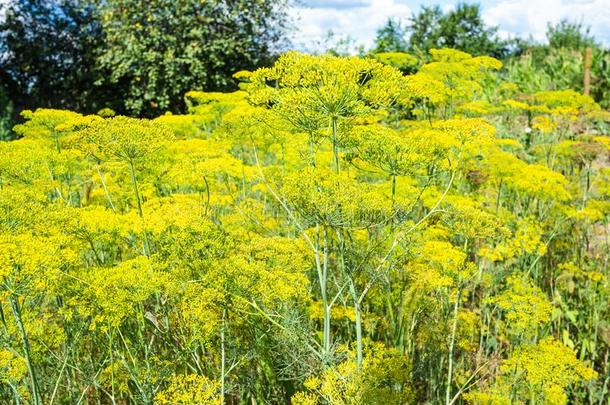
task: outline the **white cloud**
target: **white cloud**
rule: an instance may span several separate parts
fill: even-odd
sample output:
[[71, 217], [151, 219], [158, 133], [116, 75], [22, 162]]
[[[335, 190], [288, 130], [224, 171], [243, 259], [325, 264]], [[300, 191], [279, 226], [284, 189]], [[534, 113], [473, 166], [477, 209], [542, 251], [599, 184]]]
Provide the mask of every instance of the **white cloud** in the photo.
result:
[[362, 7], [367, 5], [369, 1], [363, 0], [309, 0], [305, 3], [308, 7], [317, 8], [332, 8], [341, 9], [358, 7]]
[[[296, 28], [292, 41], [297, 47], [310, 49], [324, 38], [330, 29], [339, 37], [349, 36], [358, 44], [369, 46], [373, 44], [376, 32], [390, 17], [405, 21], [413, 11], [418, 11], [421, 5], [440, 4], [444, 11], [452, 10], [460, 0], [440, 0], [434, 1], [412, 0], [303, 0], [305, 5], [295, 8], [291, 11]], [[610, 0], [480, 0], [484, 20], [489, 24], [499, 26], [499, 34], [503, 37], [521, 36], [526, 38], [530, 36], [539, 41], [544, 41], [548, 22], [557, 23], [563, 18], [591, 26], [591, 33], [599, 40], [610, 46]]]
[[307, 6], [298, 7], [292, 10], [296, 31], [293, 38], [293, 42], [297, 47], [310, 48], [317, 42], [324, 38], [330, 29], [339, 37], [350, 36], [358, 45], [362, 44], [368, 47], [372, 46], [377, 30], [390, 18], [406, 19], [411, 15], [411, 8], [397, 0], [310, 0]]
[[499, 26], [501, 34], [505, 36], [519, 36], [526, 37], [530, 36], [539, 41], [544, 41], [548, 22], [555, 24], [565, 17], [571, 22], [581, 22], [585, 25], [591, 27], [591, 32], [597, 39], [606, 43], [610, 43], [610, 0], [501, 0], [492, 5], [483, 6], [483, 17], [487, 23]]

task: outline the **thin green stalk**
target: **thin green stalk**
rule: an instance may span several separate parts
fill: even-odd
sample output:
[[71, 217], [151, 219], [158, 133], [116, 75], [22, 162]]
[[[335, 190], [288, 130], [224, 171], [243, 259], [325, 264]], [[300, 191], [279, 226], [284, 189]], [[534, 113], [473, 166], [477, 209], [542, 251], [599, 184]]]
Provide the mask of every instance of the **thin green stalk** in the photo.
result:
[[309, 144], [311, 159], [312, 167], [316, 167], [316, 160], [314, 146], [314, 142], [313, 133], [310, 133], [309, 136]]
[[225, 327], [226, 309], [223, 309], [222, 319], [221, 332], [220, 330], [221, 336], [221, 404], [224, 405], [225, 401], [225, 366], [226, 362], [225, 343]]
[[286, 165], [285, 158], [285, 147], [284, 143], [281, 142], [280, 144], [281, 156], [281, 170], [282, 178], [286, 177], [285, 176]]
[[360, 301], [358, 295], [356, 291], [355, 284], [352, 278], [350, 276], [349, 280], [350, 284], [350, 288], [352, 295], [354, 303], [355, 319], [356, 337], [357, 355], [357, 365], [359, 372], [362, 368], [363, 356], [363, 348], [362, 329], [361, 314]]
[[363, 342], [362, 333], [361, 310], [361, 303], [364, 296], [363, 294], [360, 298], [356, 289], [356, 285], [352, 275], [347, 273], [345, 262], [345, 239], [341, 232], [337, 230], [337, 235], [339, 242], [340, 264], [342, 273], [346, 275], [348, 279], [354, 307], [355, 315], [356, 340], [357, 350], [357, 365], [359, 372], [362, 368], [363, 356]]
[[323, 262], [322, 269], [322, 279], [320, 280], [322, 297], [324, 309], [323, 344], [325, 355], [329, 353], [331, 344], [330, 330], [331, 314], [331, 308], [328, 300], [327, 291], [328, 269], [329, 262], [328, 257], [329, 253], [328, 248], [328, 240], [327, 231], [325, 228], [324, 233]]
[[331, 120], [332, 126], [332, 135], [333, 151], [333, 155], [334, 169], [336, 173], [340, 172], [339, 154], [338, 147], [338, 136], [337, 119], [338, 118], [333, 116]]
[[501, 178], [499, 182], [497, 195], [496, 204], [496, 213], [498, 213], [500, 207], [501, 197], [502, 187], [503, 183], [503, 179]]
[[52, 136], [54, 140], [54, 142], [55, 148], [58, 153], [61, 153], [61, 149], [59, 140], [59, 136], [56, 131], [52, 131]]
[[11, 296], [9, 300], [12, 312], [16, 322], [21, 338], [24, 351], [24, 356], [25, 358], [31, 385], [33, 402], [34, 405], [42, 404], [40, 397], [36, 376], [31, 359], [30, 350], [30, 345], [22, 320], [20, 307], [14, 296]]
[[142, 217], [143, 219], [143, 213], [137, 182], [135, 174], [134, 162], [130, 158], [129, 163], [130, 173], [132, 182], [133, 190], [135, 195], [137, 206], [138, 213], [141, 219]]
[[314, 247], [314, 259], [315, 261], [323, 308], [323, 339], [322, 343], [323, 355], [326, 356], [330, 350], [330, 307], [327, 292], [327, 252], [326, 245], [323, 249], [323, 260], [320, 259], [320, 234], [319, 225], [316, 225], [316, 237]]
[[395, 205], [396, 187], [396, 175], [392, 174], [391, 179], [391, 197], [392, 207], [396, 206]]
[[110, 328], [109, 339], [109, 349], [111, 372], [111, 400], [113, 404], [114, 405], [116, 404], [115, 399], [115, 395], [114, 384], [115, 386], [114, 377], [114, 371], [113, 340], [113, 330], [111, 326]]
[[203, 178], [206, 188], [206, 197], [207, 197], [205, 209], [205, 215], [207, 216], [209, 211], [210, 205], [210, 189], [208, 181], [205, 175]]
[[[130, 159], [129, 162], [130, 173], [135, 197], [136, 199], [138, 214], [141, 219], [143, 219], [143, 213], [139, 191], [137, 182], [135, 174], [135, 169], [133, 159]], [[147, 233], [145, 229], [143, 233], [144, 235], [144, 246], [145, 254], [147, 257], [150, 253], [150, 245]]]
[[359, 371], [363, 370], [362, 369], [363, 359], [363, 344], [362, 329], [361, 312], [360, 305], [357, 301], [354, 306], [355, 312], [355, 325], [356, 329], [357, 351], [357, 366]]
[[111, 198], [110, 194], [108, 190], [103, 176], [99, 167], [97, 164], [96, 168], [98, 175], [100, 178], [105, 195], [108, 201], [113, 212], [116, 212], [116, 209]]
[[68, 361], [68, 354], [66, 354], [66, 355], [58, 376], [55, 383], [53, 392], [48, 405], [52, 405], [56, 396], [63, 373]]
[[15, 403], [16, 405], [20, 405], [20, 396], [18, 391], [14, 384], [13, 384], [9, 382], [8, 383], [11, 388], [13, 392]]
[[459, 303], [461, 294], [461, 290], [458, 286], [454, 307], [453, 316], [453, 322], [450, 340], [448, 358], [448, 371], [447, 376], [446, 399], [446, 405], [450, 405], [451, 403], [452, 374], [453, 370], [453, 353], [454, 347], [457, 328], [458, 318]]

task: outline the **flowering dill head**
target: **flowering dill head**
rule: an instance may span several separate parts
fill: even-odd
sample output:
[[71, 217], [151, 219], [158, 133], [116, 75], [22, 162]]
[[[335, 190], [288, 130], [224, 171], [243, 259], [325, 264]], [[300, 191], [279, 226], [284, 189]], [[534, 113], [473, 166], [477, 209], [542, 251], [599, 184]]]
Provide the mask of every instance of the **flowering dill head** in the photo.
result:
[[407, 88], [414, 100], [423, 100], [437, 106], [468, 101], [480, 94], [482, 90], [482, 83], [491, 70], [499, 70], [502, 66], [501, 62], [493, 58], [485, 56], [473, 57], [467, 53], [452, 49], [430, 49], [431, 62], [423, 65], [415, 74], [406, 77]]
[[53, 137], [57, 126], [71, 120], [81, 117], [81, 115], [72, 111], [51, 109], [44, 109], [40, 108], [34, 111], [28, 110], [24, 110], [21, 114], [27, 121], [14, 127], [14, 131], [18, 134], [25, 137]]
[[113, 158], [126, 161], [131, 161], [139, 159], [158, 150], [164, 145], [174, 139], [174, 135], [168, 127], [152, 121], [118, 116], [100, 121], [97, 120], [77, 133], [74, 142], [74, 146], [87, 152], [99, 158]]
[[306, 55], [295, 52], [289, 52], [281, 57], [272, 68], [260, 69], [254, 72], [250, 79], [251, 83], [248, 87], [251, 102], [260, 105], [269, 105], [288, 120], [299, 116], [306, 121], [318, 119], [322, 116], [344, 119], [369, 113], [373, 109], [390, 105], [398, 101], [403, 91], [401, 85], [403, 78], [398, 70], [369, 59]]
[[553, 307], [543, 291], [532, 283], [532, 281], [522, 276], [512, 276], [507, 279], [507, 289], [500, 294], [487, 300], [487, 302], [497, 305], [502, 311], [505, 317], [506, 327], [506, 333], [512, 336], [530, 338], [537, 334], [540, 327], [550, 322]]

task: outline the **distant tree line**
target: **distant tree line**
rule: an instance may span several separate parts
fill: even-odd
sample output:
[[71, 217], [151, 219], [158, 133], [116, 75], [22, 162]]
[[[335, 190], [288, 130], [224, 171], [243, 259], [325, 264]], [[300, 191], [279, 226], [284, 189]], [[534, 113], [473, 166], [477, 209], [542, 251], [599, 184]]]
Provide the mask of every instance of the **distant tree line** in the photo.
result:
[[395, 18], [391, 18], [377, 32], [373, 52], [407, 52], [425, 54], [432, 48], [453, 48], [475, 55], [487, 55], [506, 60], [511, 57], [519, 56], [528, 51], [546, 52], [551, 48], [557, 49], [561, 48], [578, 49], [599, 46], [590, 33], [590, 29], [581, 23], [573, 23], [565, 19], [556, 24], [549, 24], [547, 30], [547, 44], [539, 44], [530, 38], [518, 38], [502, 39], [498, 34], [498, 27], [488, 26], [483, 20], [480, 5], [461, 3], [454, 9], [444, 13], [439, 6], [423, 6], [420, 10], [409, 17], [406, 24]]
[[391, 19], [378, 31], [374, 51], [379, 52], [426, 52], [433, 48], [455, 48], [473, 54], [483, 54], [502, 58], [513, 52], [511, 41], [505, 41], [500, 39], [497, 34], [497, 27], [489, 27], [484, 23], [479, 5], [460, 3], [455, 9], [445, 13], [439, 6], [423, 6], [420, 11], [411, 15], [406, 26], [402, 25], [399, 20]]

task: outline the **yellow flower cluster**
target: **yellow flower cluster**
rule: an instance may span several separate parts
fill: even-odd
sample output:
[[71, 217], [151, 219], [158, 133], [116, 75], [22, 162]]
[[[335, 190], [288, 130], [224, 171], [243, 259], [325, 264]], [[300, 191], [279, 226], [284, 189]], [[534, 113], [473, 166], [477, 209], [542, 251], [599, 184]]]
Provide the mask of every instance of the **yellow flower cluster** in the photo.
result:
[[91, 317], [90, 331], [101, 327], [101, 330], [109, 330], [118, 326], [125, 318], [135, 318], [143, 302], [155, 294], [167, 293], [167, 286], [169, 282], [168, 275], [159, 270], [151, 260], [145, 257], [139, 257], [134, 259], [123, 261], [119, 265], [108, 268], [93, 268], [87, 272], [79, 275], [80, 287], [84, 290], [82, 296], [76, 298], [67, 304], [73, 307], [75, 312], [82, 316]]
[[77, 133], [72, 141], [74, 146], [100, 159], [116, 158], [120, 160], [129, 161], [139, 159], [161, 148], [164, 144], [173, 140], [174, 135], [168, 128], [155, 122], [118, 116], [92, 123]]
[[481, 93], [482, 89], [481, 83], [489, 71], [498, 70], [502, 67], [502, 63], [494, 58], [484, 56], [474, 57], [462, 51], [451, 49], [431, 49], [432, 62], [422, 66], [417, 73], [407, 78], [407, 87], [414, 97], [427, 100], [434, 105], [449, 104], [449, 109], [453, 108], [453, 104], [470, 99]]
[[548, 404], [568, 404], [565, 390], [568, 385], [576, 382], [589, 380], [596, 377], [597, 373], [577, 359], [573, 351], [553, 338], [545, 338], [536, 344], [526, 345], [518, 349], [513, 356], [504, 362], [501, 367], [502, 373], [510, 379], [523, 380], [527, 383], [521, 386], [525, 389], [522, 398], [536, 398], [537, 402]]
[[220, 389], [220, 385], [219, 381], [213, 381], [203, 376], [195, 374], [187, 374], [185, 375], [177, 375], [172, 377], [167, 388], [159, 393], [155, 396], [155, 402], [164, 405], [189, 405], [193, 404], [202, 405], [218, 405], [222, 403], [222, 398], [219, 393]]
[[351, 177], [346, 173], [336, 174], [329, 170], [320, 168], [308, 168], [287, 176], [283, 190], [289, 203], [310, 223], [318, 223], [338, 227], [365, 227], [386, 221], [391, 214], [391, 204], [389, 199], [372, 187], [364, 185]]
[[492, 261], [499, 261], [508, 260], [514, 258], [518, 258], [525, 255], [537, 255], [542, 256], [546, 253], [547, 249], [546, 245], [543, 240], [543, 231], [537, 223], [531, 218], [525, 218], [520, 220], [514, 225], [515, 229], [513, 236], [504, 240], [492, 247], [486, 246], [481, 249], [479, 253], [483, 258]]
[[411, 72], [415, 70], [419, 62], [415, 56], [402, 52], [381, 52], [373, 55], [373, 58], [382, 63], [396, 68], [403, 72]]
[[597, 373], [577, 359], [573, 351], [553, 338], [546, 338], [535, 344], [529, 344], [519, 347], [511, 357], [503, 362], [500, 368], [501, 375], [497, 379], [495, 386], [491, 389], [486, 391], [474, 391], [465, 395], [468, 402], [474, 404], [516, 404], [535, 403], [548, 405], [555, 404], [568, 404], [568, 398], [566, 389], [573, 384], [590, 380], [596, 377]]
[[521, 276], [512, 276], [507, 279], [507, 289], [497, 296], [488, 299], [489, 303], [496, 305], [500, 308], [505, 317], [506, 327], [506, 333], [512, 336], [525, 337], [532, 337], [538, 333], [539, 328], [551, 321], [551, 313], [553, 308], [542, 290], [525, 277]]
[[348, 358], [336, 366], [325, 370], [320, 375], [312, 376], [304, 382], [305, 391], [297, 392], [291, 399], [292, 404], [307, 405], [328, 403], [339, 404], [372, 404], [405, 403], [412, 399], [412, 393], [410, 387], [406, 384], [409, 366], [405, 358], [395, 351], [389, 350], [378, 344], [373, 344], [366, 348], [366, 355], [361, 371], [356, 367], [353, 361], [353, 351], [347, 352]]

